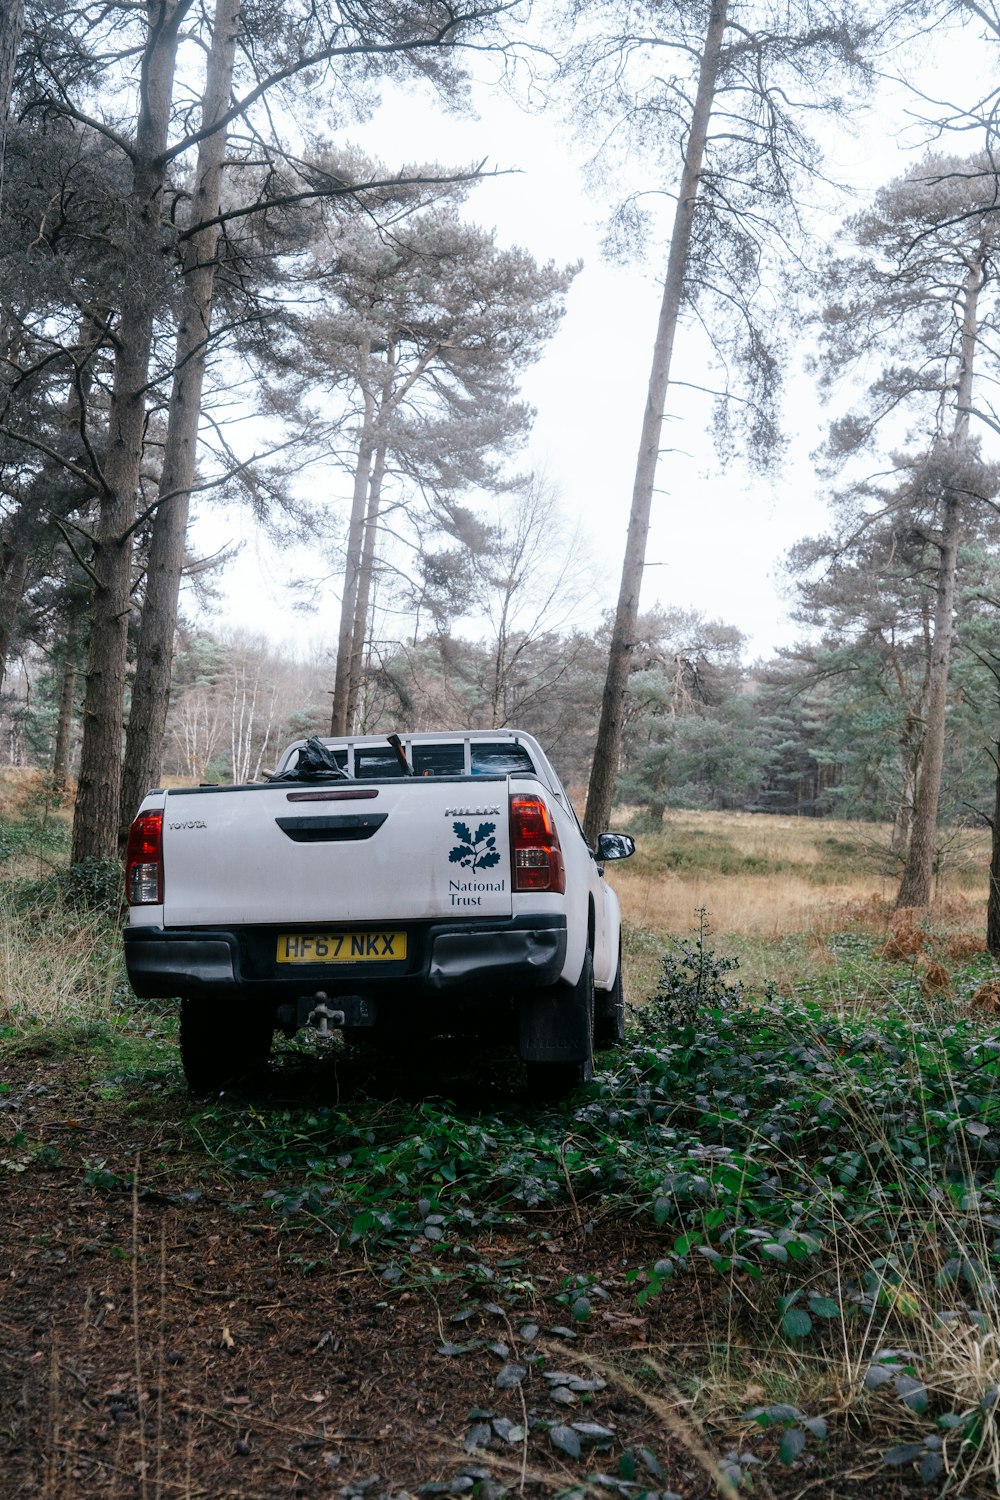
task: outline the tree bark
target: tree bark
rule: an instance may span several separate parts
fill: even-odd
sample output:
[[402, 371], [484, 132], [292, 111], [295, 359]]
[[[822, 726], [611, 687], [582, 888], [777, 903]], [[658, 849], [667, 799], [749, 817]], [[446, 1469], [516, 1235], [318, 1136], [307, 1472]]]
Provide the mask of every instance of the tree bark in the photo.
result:
[[890, 849], [893, 854], [905, 859], [911, 839], [916, 781], [916, 768], [911, 757], [903, 756], [903, 781], [894, 818], [890, 845]]
[[369, 487], [368, 505], [362, 549], [352, 641], [348, 692], [347, 721], [349, 731], [353, 731], [357, 716], [357, 705], [363, 671], [364, 653], [368, 635], [368, 613], [370, 605], [376, 551], [378, 522], [386, 456], [386, 442], [381, 438], [376, 446]]
[[[375, 403], [366, 381], [363, 385], [364, 410], [355, 471], [351, 512], [349, 522], [334, 685], [331, 712], [331, 735], [346, 735], [349, 730], [348, 712], [350, 695], [352, 654], [356, 613], [361, 576], [362, 556], [372, 462], [376, 446], [375, 417]], [[366, 361], [369, 350], [365, 348], [361, 357]]]
[[52, 771], [52, 782], [54, 790], [63, 791], [69, 781], [76, 686], [78, 674], [77, 656], [79, 629], [77, 613], [71, 609], [68, 615], [64, 653], [63, 676], [60, 695]]
[[[126, 280], [119, 313], [116, 353], [97, 531], [91, 564], [94, 579], [79, 781], [73, 828], [71, 859], [76, 863], [88, 858], [113, 858], [117, 851], [128, 627], [131, 604], [133, 538], [146, 422], [147, 390], [155, 308], [140, 274]], [[130, 204], [136, 226], [136, 252], [152, 262], [158, 252], [167, 138], [179, 26], [191, 0], [147, 0], [148, 32], [143, 56]]]
[[12, 523], [11, 534], [4, 548], [0, 578], [0, 688], [3, 683], [6, 669], [17, 627], [17, 619], [26, 584], [30, 555], [30, 545], [27, 538], [30, 533], [22, 510]]
[[947, 494], [945, 504], [936, 591], [935, 624], [927, 703], [927, 721], [908, 850], [896, 906], [922, 908], [929, 904], [932, 892], [938, 809], [943, 765], [948, 682], [954, 623], [955, 580], [960, 530], [960, 503], [956, 494]]
[[991, 853], [987, 910], [987, 949], [995, 957], [1000, 957], [1000, 736], [995, 743], [994, 762], [996, 769], [994, 788], [995, 795], [993, 816], [991, 824]]
[[[192, 235], [186, 248], [173, 381], [157, 507], [152, 531], [122, 781], [119, 848], [127, 839], [129, 825], [146, 791], [160, 780], [172, 670], [174, 642], [192, 486], [195, 480], [198, 431], [211, 325], [220, 226], [210, 222], [219, 215], [228, 132], [220, 127], [200, 141], [191, 223], [205, 225]], [[240, 18], [240, 0], [217, 0], [203, 97], [202, 129], [215, 125], [229, 108]]]
[[728, 0], [712, 0], [674, 220], [637, 460], [621, 583], [611, 641], [598, 733], [584, 819], [584, 832], [591, 845], [608, 826], [623, 737], [624, 709], [637, 620], [647, 538], [674, 342], [682, 301], [709, 122], [715, 96], [727, 21]]
[[24, 28], [23, 0], [0, 0], [0, 113], [2, 117], [2, 136], [0, 140], [0, 188], [3, 181], [2, 157], [6, 142], [6, 132], [9, 119], [16, 63]]

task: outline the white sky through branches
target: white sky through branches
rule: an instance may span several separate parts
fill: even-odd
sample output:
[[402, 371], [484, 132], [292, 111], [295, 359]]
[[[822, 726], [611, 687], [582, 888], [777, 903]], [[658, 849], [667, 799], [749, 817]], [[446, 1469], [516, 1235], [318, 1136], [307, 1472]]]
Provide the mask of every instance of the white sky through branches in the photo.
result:
[[[566, 317], [543, 358], [527, 372], [522, 391], [538, 412], [528, 459], [557, 489], [569, 528], [580, 522], [596, 580], [573, 615], [573, 623], [592, 630], [617, 597], [638, 438], [660, 296], [659, 264], [611, 266], [601, 254], [602, 225], [610, 205], [584, 184], [584, 150], [555, 115], [526, 115], [507, 96], [485, 87], [477, 92], [478, 120], [442, 113], [428, 96], [392, 94], [372, 121], [349, 132], [354, 143], [393, 168], [433, 159], [452, 167], [480, 161], [511, 173], [484, 181], [470, 192], [465, 213], [480, 225], [494, 226], [501, 244], [520, 243], [538, 259], [585, 263], [568, 297]], [[784, 414], [790, 446], [785, 464], [764, 480], [737, 462], [721, 470], [711, 448], [708, 399], [679, 388], [672, 393], [661, 464], [650, 532], [643, 602], [698, 610], [736, 626], [748, 636], [748, 658], [767, 657], [802, 632], [788, 617], [778, 565], [791, 543], [828, 525], [821, 486], [808, 456], [823, 436], [827, 419], [807, 376], [798, 368], [790, 372]], [[298, 647], [333, 651], [338, 607], [335, 575], [308, 613], [293, 613], [288, 578], [330, 574], [330, 564], [301, 549], [273, 550], [256, 536], [250, 518], [231, 512], [197, 524], [193, 544], [203, 554], [235, 538], [244, 541], [242, 555], [224, 576], [221, 608], [202, 619], [209, 630], [231, 624]], [[928, 132], [915, 122], [917, 100], [889, 83], [852, 138], [842, 133], [831, 143], [830, 175], [850, 184], [855, 195], [839, 204], [840, 220], [869, 203], [873, 191], [914, 164], [926, 147]], [[937, 38], [917, 77], [926, 93], [971, 105], [979, 95], [975, 75], [997, 57], [967, 31]], [[679, 337], [673, 370], [679, 381], [713, 384], [696, 339]], [[969, 155], [982, 139], [968, 131], [936, 142], [937, 148]], [[835, 219], [816, 219], [819, 236], [833, 234]], [[460, 622], [459, 631], [474, 637], [479, 627], [472, 620]], [[350, 490], [345, 480], [341, 492], [345, 512]]]

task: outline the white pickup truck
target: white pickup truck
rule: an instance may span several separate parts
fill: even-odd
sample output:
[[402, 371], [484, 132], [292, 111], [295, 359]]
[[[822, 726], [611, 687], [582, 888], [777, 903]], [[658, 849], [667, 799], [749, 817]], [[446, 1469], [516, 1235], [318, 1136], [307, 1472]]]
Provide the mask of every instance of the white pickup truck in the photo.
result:
[[130, 913], [124, 948], [130, 983], [138, 997], [179, 997], [181, 1061], [193, 1090], [218, 1088], [265, 1065], [276, 1027], [290, 1035], [303, 1025], [396, 1042], [449, 1033], [515, 1042], [534, 1085], [555, 1095], [591, 1077], [593, 1050], [620, 1041], [624, 1025], [619, 907], [601, 865], [635, 852], [629, 836], [605, 833], [591, 851], [563, 786], [534, 738], [517, 731], [492, 730], [297, 741], [286, 750], [266, 783], [150, 791], [132, 824], [126, 860], [126, 887]]

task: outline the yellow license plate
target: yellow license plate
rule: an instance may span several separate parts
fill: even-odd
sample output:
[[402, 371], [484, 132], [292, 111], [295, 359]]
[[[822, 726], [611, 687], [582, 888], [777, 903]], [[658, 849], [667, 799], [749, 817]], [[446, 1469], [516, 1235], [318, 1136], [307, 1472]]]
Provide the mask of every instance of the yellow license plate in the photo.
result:
[[347, 963], [396, 961], [405, 959], [407, 952], [407, 935], [405, 931], [386, 931], [338, 932], [306, 934], [279, 935], [277, 942], [277, 963]]

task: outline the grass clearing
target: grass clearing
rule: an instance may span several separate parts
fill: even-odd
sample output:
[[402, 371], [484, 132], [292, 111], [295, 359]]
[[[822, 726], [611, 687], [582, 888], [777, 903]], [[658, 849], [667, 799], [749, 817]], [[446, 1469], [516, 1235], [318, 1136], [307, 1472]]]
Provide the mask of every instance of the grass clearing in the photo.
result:
[[[889, 827], [845, 821], [679, 810], [666, 813], [661, 830], [639, 834], [635, 858], [606, 868], [630, 931], [625, 940], [633, 1000], [655, 986], [657, 958], [665, 934], [686, 934], [696, 923], [698, 910], [708, 910], [715, 939], [738, 956], [751, 983], [793, 993], [797, 986], [839, 965], [826, 940], [837, 933], [861, 930], [889, 935], [898, 922], [893, 905], [899, 878], [889, 854]], [[923, 925], [982, 949], [989, 850], [989, 831], [961, 829], [943, 840], [942, 861], [931, 916]], [[617, 820], [624, 829], [633, 826], [626, 810]]]

